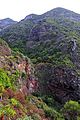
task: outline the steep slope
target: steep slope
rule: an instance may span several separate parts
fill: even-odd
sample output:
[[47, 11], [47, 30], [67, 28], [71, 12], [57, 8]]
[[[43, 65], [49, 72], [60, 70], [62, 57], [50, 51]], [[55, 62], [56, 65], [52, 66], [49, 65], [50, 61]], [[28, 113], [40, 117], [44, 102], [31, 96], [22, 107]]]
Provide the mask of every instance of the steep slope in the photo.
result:
[[[19, 119], [22, 120], [26, 119], [29, 120], [51, 120], [55, 119], [57, 120], [59, 119], [64, 120], [62, 115], [55, 110], [47, 106], [42, 100], [42, 99], [35, 97], [30, 93], [34, 92], [36, 89], [37, 85], [35, 81], [36, 78], [34, 74], [34, 70], [29, 58], [28, 58], [24, 56], [20, 53], [18, 52], [16, 53], [11, 50], [6, 42], [1, 39], [0, 40], [0, 120], [19, 120]], [[29, 78], [32, 78], [33, 76], [34, 80]], [[33, 85], [33, 86], [30, 85], [34, 84]]]
[[66, 19], [77, 22], [80, 22], [80, 14], [75, 13], [72, 11], [59, 7], [57, 8], [56, 8], [43, 14], [42, 17], [49, 18], [53, 18], [60, 19], [61, 18]]
[[[77, 100], [77, 102], [80, 98], [80, 72], [80, 15], [68, 10], [61, 8], [57, 8], [38, 16], [33, 14], [28, 16], [24, 19], [16, 24], [7, 28], [2, 31], [1, 31], [0, 35], [6, 40], [15, 51], [19, 51], [30, 57], [32, 61], [35, 65], [36, 71], [39, 73], [36, 73], [39, 78], [39, 82], [41, 87], [40, 89], [40, 93], [43, 94], [47, 94], [48, 92], [59, 102], [64, 103], [68, 100], [72, 99], [73, 100]], [[49, 90], [47, 93], [47, 89]]]

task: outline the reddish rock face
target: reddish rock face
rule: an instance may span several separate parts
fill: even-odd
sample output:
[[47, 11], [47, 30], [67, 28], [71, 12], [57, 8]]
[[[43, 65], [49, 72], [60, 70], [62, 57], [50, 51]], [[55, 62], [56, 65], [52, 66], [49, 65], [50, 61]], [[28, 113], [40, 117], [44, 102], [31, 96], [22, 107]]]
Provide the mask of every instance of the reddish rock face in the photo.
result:
[[37, 90], [38, 86], [38, 81], [37, 81], [33, 71], [32, 72], [32, 67], [30, 63], [26, 60], [22, 61], [18, 66], [18, 68], [20, 72], [24, 71], [25, 72], [27, 76], [25, 85], [22, 85], [20, 90], [23, 94], [27, 95], [29, 93], [35, 92]]

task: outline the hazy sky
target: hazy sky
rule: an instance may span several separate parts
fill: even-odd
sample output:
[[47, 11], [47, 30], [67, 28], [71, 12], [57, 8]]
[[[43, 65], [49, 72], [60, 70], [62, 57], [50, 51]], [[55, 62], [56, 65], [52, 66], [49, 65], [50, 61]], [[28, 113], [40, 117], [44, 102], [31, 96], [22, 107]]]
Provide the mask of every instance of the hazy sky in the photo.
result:
[[22, 19], [26, 16], [32, 13], [39, 14], [41, 14], [52, 9], [57, 7], [61, 7], [66, 8], [75, 12], [80, 13], [80, 0], [0, 0], [0, 19], [6, 18], [8, 17], [14, 20], [17, 20], [18, 21]]

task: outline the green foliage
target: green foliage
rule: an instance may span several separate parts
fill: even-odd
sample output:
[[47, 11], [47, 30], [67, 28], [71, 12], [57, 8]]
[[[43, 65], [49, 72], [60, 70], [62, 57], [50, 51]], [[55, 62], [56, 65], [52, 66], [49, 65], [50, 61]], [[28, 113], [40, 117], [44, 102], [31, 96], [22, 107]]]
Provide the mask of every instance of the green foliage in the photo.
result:
[[4, 91], [4, 87], [1, 83], [0, 85], [0, 97], [1, 97]]
[[12, 118], [15, 114], [16, 116], [16, 113], [14, 109], [13, 109], [8, 105], [7, 104], [4, 108], [4, 114], [10, 117], [11, 116]]
[[34, 120], [30, 117], [32, 116], [26, 116], [22, 118], [18, 118], [17, 120]]
[[9, 118], [14, 117], [15, 114], [16, 116], [16, 113], [14, 109], [10, 107], [12, 106], [8, 105], [4, 105], [6, 106], [0, 105], [0, 117], [3, 113], [6, 117], [7, 115]]
[[16, 41], [12, 46], [11, 44], [12, 50], [14, 50], [16, 53], [18, 51], [22, 53], [25, 53], [26, 50], [24, 45], [26, 44], [26, 41], [22, 40], [24, 41], [20, 40], [18, 41]]
[[53, 104], [53, 98], [45, 96], [47, 97], [43, 98], [44, 100], [47, 104], [47, 105], [52, 106]]
[[54, 99], [51, 95], [41, 95], [41, 99], [50, 107], [52, 107], [56, 110], [59, 111], [61, 109], [61, 105], [56, 101]]
[[65, 57], [64, 57], [63, 61], [66, 66], [73, 68], [75, 66], [68, 56], [67, 56]]
[[[10, 88], [15, 89], [16, 82], [20, 75], [20, 73], [18, 69], [15, 69], [12, 73], [12, 68], [9, 70], [7, 70], [7, 64], [5, 67], [5, 71], [4, 69], [0, 69], [0, 84], [3, 85], [4, 89], [9, 87]], [[9, 57], [8, 59], [10, 59]]]
[[4, 87], [1, 83], [0, 85], [0, 94], [3, 93], [4, 89]]
[[70, 101], [65, 104], [64, 107], [65, 110], [77, 111], [78, 113], [80, 110], [80, 104], [78, 102], [70, 100]]
[[77, 120], [77, 117], [79, 120], [80, 114], [80, 104], [78, 102], [70, 100], [71, 101], [66, 102], [62, 110], [61, 110], [63, 113], [65, 118], [67, 118], [71, 120]]
[[15, 98], [11, 98], [10, 103], [14, 106], [18, 107], [19, 105], [19, 100], [18, 102]]
[[23, 79], [27, 79], [25, 78], [27, 77], [25, 72], [22, 72], [21, 78], [22, 77]]
[[32, 115], [32, 119], [35, 120], [41, 120], [41, 116], [40, 118], [39, 114], [36, 113]]
[[45, 112], [47, 117], [50, 117], [55, 120], [64, 120], [63, 116], [55, 110], [54, 109], [49, 107], [45, 105], [43, 107], [44, 112]]
[[11, 83], [9, 78], [6, 72], [2, 69], [0, 69], [0, 84], [4, 86], [4, 88], [9, 87], [11, 87]]
[[0, 45], [3, 45], [8, 46], [8, 45], [4, 40], [0, 38]]
[[11, 81], [11, 84], [13, 85], [13, 89], [15, 85], [17, 79], [19, 78], [20, 74], [19, 70], [15, 70], [14, 73], [12, 73], [9, 77]]
[[53, 108], [50, 107], [45, 103], [41, 100], [39, 102], [38, 100], [36, 104], [38, 108], [43, 109], [44, 113], [45, 111], [46, 117], [49, 117], [55, 120], [64, 120], [62, 114], [58, 112]]

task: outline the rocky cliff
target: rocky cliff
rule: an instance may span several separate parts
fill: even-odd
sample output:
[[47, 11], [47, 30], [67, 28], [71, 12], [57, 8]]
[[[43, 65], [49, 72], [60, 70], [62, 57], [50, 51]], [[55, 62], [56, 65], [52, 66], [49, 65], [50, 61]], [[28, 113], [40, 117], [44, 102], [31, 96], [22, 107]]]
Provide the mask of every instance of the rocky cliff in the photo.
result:
[[[9, 120], [9, 119], [13, 120], [22, 119], [30, 119], [32, 120], [36, 118], [40, 120], [44, 120], [42, 119], [48, 120], [48, 118], [47, 118], [44, 110], [38, 108], [38, 104], [42, 104], [45, 105], [43, 101], [38, 100], [38, 98], [31, 95], [31, 93], [35, 91], [37, 88], [37, 81], [35, 80], [36, 78], [34, 74], [34, 71], [31, 63], [29, 59], [30, 58], [25, 58], [22, 54], [18, 52], [16, 53], [11, 50], [6, 42], [1, 39], [0, 40], [0, 120], [5, 120], [3, 119]], [[34, 80], [33, 78], [34, 76]]]

